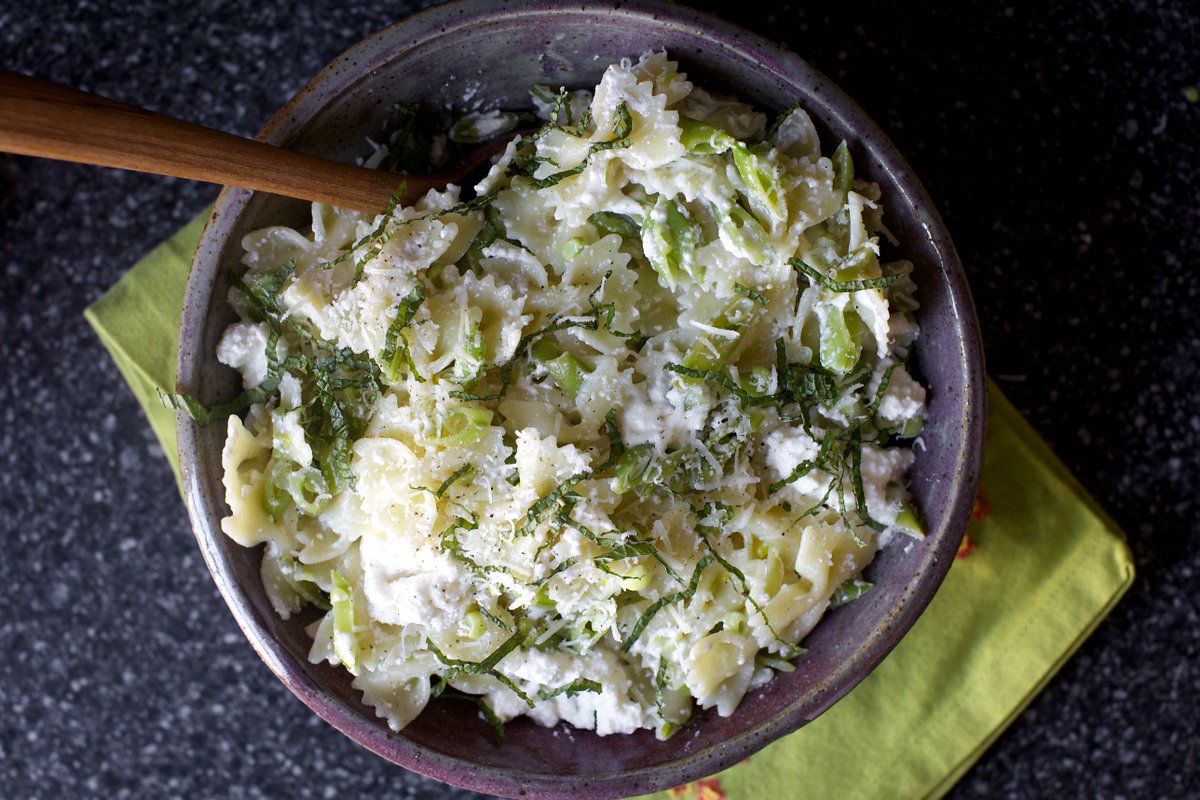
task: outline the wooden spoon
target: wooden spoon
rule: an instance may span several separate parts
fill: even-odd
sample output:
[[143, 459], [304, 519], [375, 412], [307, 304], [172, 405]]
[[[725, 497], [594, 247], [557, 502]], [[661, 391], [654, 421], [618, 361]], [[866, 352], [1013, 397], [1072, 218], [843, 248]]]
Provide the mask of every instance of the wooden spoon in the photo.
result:
[[400, 175], [327, 160], [226, 133], [27, 76], [0, 70], [0, 151], [147, 172], [230, 185], [381, 214], [402, 182], [406, 188], [397, 196], [400, 204], [410, 204], [431, 189], [460, 182], [506, 146], [509, 136], [480, 146], [452, 169], [428, 175]]

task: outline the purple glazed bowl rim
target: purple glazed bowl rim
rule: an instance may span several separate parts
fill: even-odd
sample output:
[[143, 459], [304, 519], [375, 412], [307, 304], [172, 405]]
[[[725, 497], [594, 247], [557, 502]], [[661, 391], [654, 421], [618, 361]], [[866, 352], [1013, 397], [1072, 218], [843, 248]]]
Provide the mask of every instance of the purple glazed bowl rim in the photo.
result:
[[[230, 565], [219, 521], [210, 514], [206, 477], [199, 472], [200, 427], [181, 414], [177, 426], [186, 500], [198, 543], [217, 587], [255, 650], [285, 685], [322, 718], [364, 747], [413, 771], [466, 788], [510, 796], [565, 797], [613, 797], [654, 791], [717, 772], [809, 721], [840, 699], [881, 661], [925, 609], [950, 566], [971, 509], [981, 467], [986, 411], [986, 382], [979, 331], [965, 275], [946, 228], [923, 187], [887, 137], [848, 96], [798, 56], [751, 32], [696, 11], [650, 0], [620, 3], [608, 8], [550, 0], [525, 3], [462, 0], [427, 9], [367, 37], [333, 61], [272, 118], [257, 138], [283, 146], [332, 98], [339, 97], [397, 52], [499, 18], [536, 20], [542, 15], [622, 15], [632, 22], [686, 30], [689, 36], [704, 38], [713, 48], [733, 51], [788, 83], [803, 83], [822, 102], [827, 122], [854, 133], [857, 146], [869, 154], [875, 175], [887, 175], [906, 205], [917, 210], [916, 223], [928, 236], [957, 336], [958, 351], [939, 355], [960, 365], [963, 377], [959, 431], [951, 466], [939, 479], [951, 481], [950, 500], [937, 530], [932, 530], [917, 573], [922, 579], [907, 586], [901, 599], [846, 663], [833, 671], [800, 702], [792, 703], [718, 745], [639, 769], [580, 774], [538, 774], [477, 763], [414, 742], [391, 732], [321, 684], [266, 628]], [[203, 341], [197, 328], [204, 322], [209, 294], [201, 284], [210, 279], [253, 195], [244, 189], [226, 188], [218, 198], [196, 253], [185, 302], [179, 357], [179, 388], [190, 389]]]

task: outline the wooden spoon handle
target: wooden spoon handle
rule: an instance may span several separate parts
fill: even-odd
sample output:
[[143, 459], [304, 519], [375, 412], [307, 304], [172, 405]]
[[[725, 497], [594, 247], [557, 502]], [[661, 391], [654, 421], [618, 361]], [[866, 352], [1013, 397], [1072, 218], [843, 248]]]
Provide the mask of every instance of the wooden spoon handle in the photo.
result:
[[434, 185], [446, 184], [446, 177], [404, 176], [343, 164], [279, 148], [12, 72], [0, 71], [0, 151], [141, 171], [231, 185], [375, 213], [383, 213], [393, 192], [403, 183], [408, 185], [400, 201], [410, 203]]

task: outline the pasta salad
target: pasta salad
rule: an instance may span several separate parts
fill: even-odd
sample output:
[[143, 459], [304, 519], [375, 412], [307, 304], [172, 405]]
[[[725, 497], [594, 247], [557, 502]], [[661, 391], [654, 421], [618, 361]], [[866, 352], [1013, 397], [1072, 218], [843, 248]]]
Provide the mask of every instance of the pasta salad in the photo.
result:
[[[882, 212], [878, 187], [855, 178], [846, 143], [825, 157], [808, 114], [794, 107], [769, 124], [765, 114], [692, 84], [661, 51], [610, 66], [592, 91], [531, 91], [544, 126], [513, 141], [467, 202], [454, 186], [375, 217], [316, 204], [310, 232], [272, 226], [245, 237], [245, 273], [229, 294], [241, 320], [225, 331], [217, 356], [244, 376], [244, 394], [224, 409], [189, 408], [198, 415], [231, 411], [224, 454], [228, 536], [244, 546], [264, 545], [261, 577], [279, 615], [311, 614], [312, 659], [344, 666], [366, 702], [398, 732], [439, 695], [473, 701], [494, 725], [523, 714], [547, 726], [563, 721], [606, 735], [651, 728], [664, 738], [687, 722], [697, 706], [730, 715], [748, 691], [786, 669], [826, 609], [870, 589], [861, 572], [891, 535], [921, 533], [903, 483], [925, 409], [925, 391], [906, 366], [917, 332], [911, 263], [881, 263]], [[504, 131], [517, 117], [477, 114], [454, 127], [452, 135]], [[393, 135], [374, 160], [393, 157], [414, 141]]]

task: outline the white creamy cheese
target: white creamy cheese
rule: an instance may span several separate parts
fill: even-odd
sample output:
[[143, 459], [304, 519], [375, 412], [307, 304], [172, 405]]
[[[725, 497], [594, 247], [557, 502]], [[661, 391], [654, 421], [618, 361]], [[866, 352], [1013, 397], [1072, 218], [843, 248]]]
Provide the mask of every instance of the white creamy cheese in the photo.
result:
[[897, 366], [893, 372], [879, 406], [878, 413], [881, 418], [898, 425], [908, 420], [919, 419], [925, 412], [926, 390], [903, 366]]
[[217, 357], [220, 362], [241, 371], [245, 388], [251, 388], [259, 385], [265, 380], [268, 367], [266, 346], [268, 337], [266, 324], [239, 322], [227, 327], [217, 347]]

